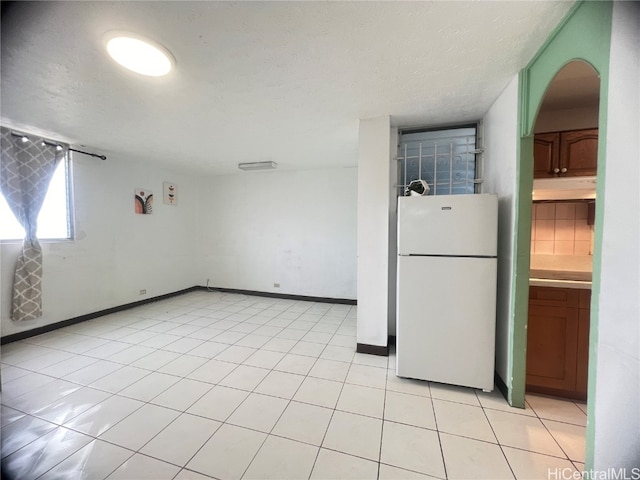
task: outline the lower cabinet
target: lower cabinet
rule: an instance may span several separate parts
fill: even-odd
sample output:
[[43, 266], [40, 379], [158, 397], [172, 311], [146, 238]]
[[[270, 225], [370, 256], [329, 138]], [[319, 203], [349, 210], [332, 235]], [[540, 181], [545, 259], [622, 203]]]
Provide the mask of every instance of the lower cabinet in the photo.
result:
[[527, 373], [526, 377], [527, 391], [542, 393], [582, 400], [586, 399], [587, 389], [590, 305], [590, 290], [548, 287], [530, 287], [527, 335]]

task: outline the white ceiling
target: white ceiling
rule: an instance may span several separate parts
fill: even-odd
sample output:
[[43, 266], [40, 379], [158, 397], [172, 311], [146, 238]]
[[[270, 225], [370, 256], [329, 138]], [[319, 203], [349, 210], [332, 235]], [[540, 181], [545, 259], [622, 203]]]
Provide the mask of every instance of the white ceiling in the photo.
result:
[[[573, 2], [538, 1], [384, 2], [81, 2], [2, 2], [2, 124], [89, 147], [98, 153], [215, 174], [236, 173], [238, 162], [273, 160], [283, 169], [353, 166], [357, 164], [358, 119], [390, 114], [394, 126], [434, 126], [479, 120], [513, 76], [525, 66], [569, 9]], [[105, 55], [101, 37], [110, 30], [128, 30], [151, 38], [168, 48], [178, 61], [175, 70], [164, 78], [145, 77], [126, 71]]]

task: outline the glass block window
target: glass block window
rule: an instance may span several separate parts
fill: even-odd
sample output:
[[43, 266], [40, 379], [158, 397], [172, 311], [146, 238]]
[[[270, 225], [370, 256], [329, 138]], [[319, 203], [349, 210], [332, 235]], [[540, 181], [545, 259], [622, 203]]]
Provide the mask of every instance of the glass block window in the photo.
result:
[[405, 188], [412, 180], [422, 179], [426, 181], [430, 189], [429, 195], [472, 194], [476, 192], [476, 156], [478, 152], [476, 145], [476, 126], [466, 126], [433, 130], [411, 131], [400, 132], [399, 143], [399, 163], [400, 167], [398, 195], [403, 197]]

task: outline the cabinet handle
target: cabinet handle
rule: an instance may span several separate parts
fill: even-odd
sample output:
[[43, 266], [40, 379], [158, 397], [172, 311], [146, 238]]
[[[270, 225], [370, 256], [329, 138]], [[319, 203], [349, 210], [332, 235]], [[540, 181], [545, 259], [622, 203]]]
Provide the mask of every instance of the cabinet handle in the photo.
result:
[[567, 168], [565, 167], [563, 167], [560, 171], [562, 172], [560, 173], [565, 173], [567, 172]]
[[555, 168], [553, 171], [553, 173], [557, 173], [556, 174], [560, 172], [560, 169], [559, 168]]

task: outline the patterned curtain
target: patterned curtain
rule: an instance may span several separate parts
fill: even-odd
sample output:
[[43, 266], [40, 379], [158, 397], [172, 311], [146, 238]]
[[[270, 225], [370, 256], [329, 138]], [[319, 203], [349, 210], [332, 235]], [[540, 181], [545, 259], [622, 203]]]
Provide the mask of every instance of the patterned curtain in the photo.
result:
[[1, 128], [0, 189], [12, 211], [25, 230], [25, 236], [20, 254], [18, 258], [14, 275], [11, 318], [17, 322], [42, 317], [41, 285], [42, 269], [42, 251], [36, 235], [37, 229], [37, 219], [51, 179], [59, 162], [65, 155], [68, 148], [32, 135], [26, 136], [18, 135], [7, 129]]

